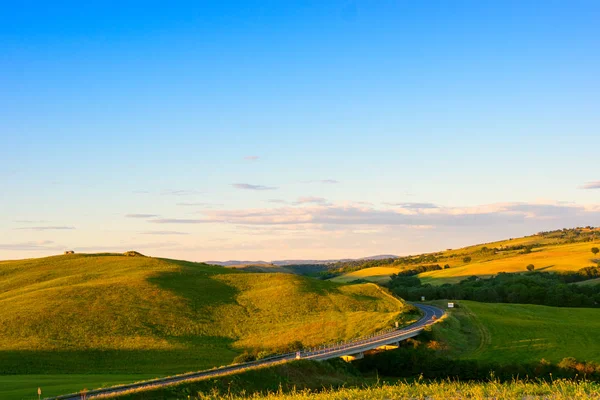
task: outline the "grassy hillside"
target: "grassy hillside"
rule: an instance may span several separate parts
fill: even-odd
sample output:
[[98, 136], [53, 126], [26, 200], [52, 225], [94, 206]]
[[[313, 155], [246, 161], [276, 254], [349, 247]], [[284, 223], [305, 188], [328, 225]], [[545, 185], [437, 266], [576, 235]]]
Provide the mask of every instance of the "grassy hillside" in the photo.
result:
[[247, 273], [215, 266], [188, 262], [111, 254], [81, 255], [76, 254], [28, 260], [0, 262], [0, 374], [126, 374], [125, 378], [111, 377], [107, 381], [129, 380], [131, 374], [162, 375], [202, 369], [231, 363], [234, 357], [245, 350], [272, 352], [282, 350], [292, 342], [299, 341], [308, 346], [352, 338], [383, 329], [408, 318], [404, 313], [409, 307], [372, 284], [345, 286], [289, 274]]
[[[449, 315], [443, 323], [435, 325], [433, 329], [435, 338], [445, 344], [451, 356], [504, 363], [536, 362], [543, 358], [555, 363], [566, 357], [573, 357], [583, 360], [600, 362], [600, 342], [597, 335], [600, 330], [600, 309], [574, 308], [559, 308], [535, 305], [503, 304], [493, 304], [468, 301], [459, 301], [460, 308], [449, 310]], [[444, 302], [434, 302], [443, 306]]]
[[349, 271], [345, 271], [330, 280], [338, 282], [349, 282], [359, 279], [380, 283], [388, 282], [390, 275], [420, 265], [438, 265], [443, 269], [422, 273], [417, 276], [425, 283], [437, 284], [454, 283], [474, 275], [482, 277], [487, 277], [502, 272], [525, 272], [528, 264], [533, 264], [536, 269], [550, 272], [565, 271], [576, 271], [582, 268], [597, 264], [600, 260], [600, 255], [591, 254], [591, 247], [600, 247], [600, 228], [578, 228], [574, 229], [546, 232], [530, 236], [471, 246], [459, 249], [449, 249], [441, 252], [410, 256], [389, 260], [389, 264], [365, 268], [356, 267]]
[[331, 281], [336, 282], [346, 283], [354, 281], [358, 279], [364, 279], [372, 282], [379, 283], [384, 283], [389, 281], [391, 275], [399, 272], [404, 268], [391, 266], [392, 267], [372, 267], [350, 272], [336, 277], [331, 279]]
[[591, 279], [584, 281], [575, 283], [573, 284], [582, 285], [596, 285], [600, 284], [600, 278], [596, 278], [595, 279]]

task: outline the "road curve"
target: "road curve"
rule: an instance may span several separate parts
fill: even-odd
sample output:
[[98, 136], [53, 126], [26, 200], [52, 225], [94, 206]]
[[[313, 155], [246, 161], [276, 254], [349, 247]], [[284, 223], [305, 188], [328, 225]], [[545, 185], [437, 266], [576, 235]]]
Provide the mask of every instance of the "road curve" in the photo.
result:
[[[404, 328], [390, 330], [364, 338], [336, 345], [301, 352], [300, 356], [302, 359], [321, 360], [356, 354], [388, 344], [402, 341], [419, 334], [425, 327], [434, 323], [445, 314], [443, 310], [434, 306], [412, 303], [424, 312], [423, 317], [416, 322]], [[183, 382], [196, 380], [223, 375], [249, 368], [264, 367], [283, 362], [291, 361], [297, 358], [295, 353], [290, 353], [256, 361], [185, 374], [105, 388], [86, 391], [87, 399], [102, 396], [115, 395], [134, 390], [155, 388]], [[47, 398], [45, 400], [81, 400], [81, 393], [75, 393]]]

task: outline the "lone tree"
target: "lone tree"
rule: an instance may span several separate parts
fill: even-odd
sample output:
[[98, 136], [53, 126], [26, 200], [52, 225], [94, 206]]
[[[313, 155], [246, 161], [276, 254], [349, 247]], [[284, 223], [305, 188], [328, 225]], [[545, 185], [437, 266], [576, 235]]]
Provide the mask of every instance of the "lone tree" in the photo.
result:
[[467, 256], [463, 258], [463, 262], [466, 263], [470, 263], [472, 259], [470, 256]]
[[591, 252], [595, 255], [599, 253], [600, 251], [600, 249], [597, 247], [593, 247], [591, 250]]
[[528, 266], [526, 267], [528, 271], [533, 271], [535, 268], [536, 267], [532, 264], [528, 264], [530, 265], [526, 265]]

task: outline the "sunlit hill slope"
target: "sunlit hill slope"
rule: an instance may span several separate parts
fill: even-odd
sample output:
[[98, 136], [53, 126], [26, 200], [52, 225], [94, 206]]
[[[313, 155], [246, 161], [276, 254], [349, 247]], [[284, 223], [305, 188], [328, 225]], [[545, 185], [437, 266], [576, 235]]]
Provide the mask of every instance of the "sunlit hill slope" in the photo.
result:
[[203, 264], [138, 256], [131, 257], [115, 254], [80, 255], [76, 254], [0, 263], [0, 373], [100, 372], [181, 372], [230, 363], [236, 355], [246, 350], [272, 352], [284, 350], [290, 343], [299, 341], [308, 346], [356, 337], [389, 327], [397, 320], [404, 321], [407, 306], [372, 284], [345, 286], [290, 274], [268, 273], [249, 273]]

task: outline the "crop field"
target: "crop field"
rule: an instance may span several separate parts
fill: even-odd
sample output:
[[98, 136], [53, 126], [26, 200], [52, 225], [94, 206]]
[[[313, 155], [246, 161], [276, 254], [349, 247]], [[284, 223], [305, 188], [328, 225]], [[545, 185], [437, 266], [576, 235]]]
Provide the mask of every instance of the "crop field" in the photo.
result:
[[589, 250], [594, 246], [587, 243], [578, 243], [565, 245], [549, 246], [536, 249], [528, 254], [517, 254], [511, 257], [497, 259], [478, 261], [465, 265], [437, 271], [426, 272], [419, 275], [424, 283], [438, 284], [449, 283], [454, 283], [474, 275], [482, 277], [487, 277], [502, 272], [526, 272], [526, 265], [533, 264], [536, 270], [549, 272], [566, 271], [575, 271], [588, 266], [595, 265], [595, 257]]
[[[443, 323], [433, 326], [436, 338], [447, 345], [452, 355], [462, 358], [503, 363], [537, 362], [543, 358], [556, 363], [566, 357], [574, 357], [580, 360], [600, 362], [600, 342], [597, 335], [600, 330], [600, 309], [576, 308], [561, 308], [533, 305], [482, 303], [467, 301], [459, 301], [460, 308], [450, 310], [449, 315]], [[436, 301], [435, 304], [442, 305], [442, 302]]]
[[379, 283], [383, 283], [389, 281], [391, 275], [397, 273], [404, 268], [398, 267], [371, 267], [348, 273], [331, 279], [331, 281], [345, 283], [351, 282], [358, 279], [364, 279], [372, 282]]
[[[439, 270], [424, 272], [418, 275], [422, 282], [437, 285], [448, 283], [456, 283], [471, 276], [489, 277], [500, 272], [516, 273], [525, 272], [528, 265], [533, 264], [536, 270], [549, 272], [576, 271], [582, 268], [597, 265], [600, 260], [600, 255], [594, 255], [590, 249], [600, 246], [597, 229], [580, 228], [563, 234], [559, 231], [546, 235], [535, 235], [454, 249], [449, 249], [440, 252], [406, 257], [413, 260], [429, 255], [430, 261], [422, 261], [399, 265], [400, 260], [388, 264], [346, 272], [329, 280], [346, 283], [361, 279], [382, 284], [388, 282], [391, 275], [417, 266], [438, 264], [440, 267], [449, 266]], [[574, 239], [582, 235], [591, 235], [588, 240], [569, 242], [570, 234]], [[523, 251], [525, 246], [531, 246], [528, 252]]]
[[[104, 376], [97, 382], [130, 380], [135, 375], [142, 377], [167, 375], [230, 364], [234, 357], [244, 351], [278, 352], [297, 340], [309, 346], [358, 337], [392, 326], [395, 320], [406, 324], [406, 305], [372, 284], [346, 286], [289, 274], [249, 273], [204, 264], [162, 259], [107, 254], [103, 255], [71, 255], [0, 263], [0, 376], [13, 390], [34, 385], [39, 374], [68, 375], [94, 374]], [[6, 398], [4, 391], [6, 384], [0, 388], [0, 398]], [[63, 377], [67, 385], [76, 378]], [[78, 383], [71, 389], [78, 390], [83, 387]]]

